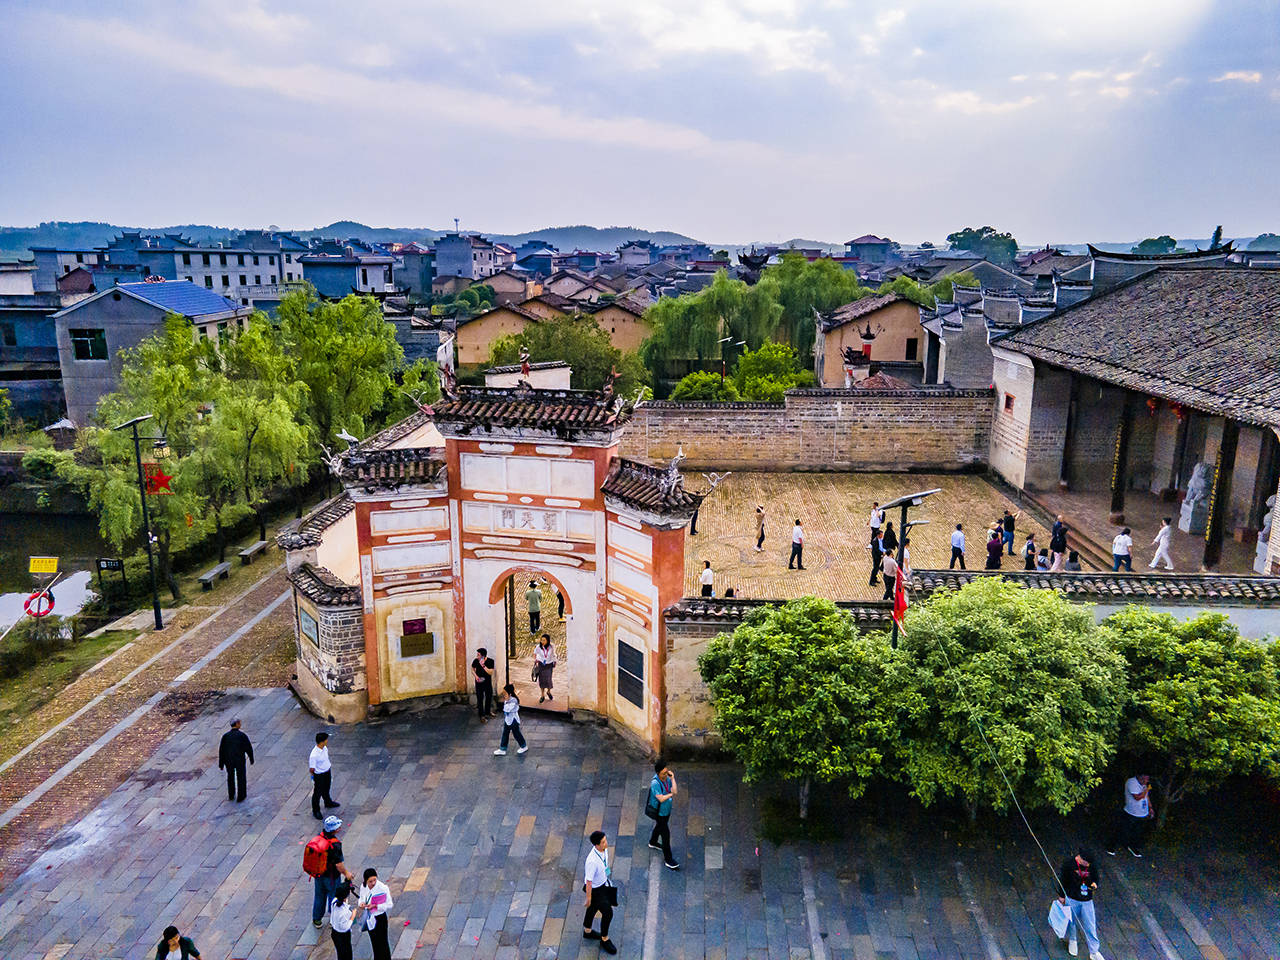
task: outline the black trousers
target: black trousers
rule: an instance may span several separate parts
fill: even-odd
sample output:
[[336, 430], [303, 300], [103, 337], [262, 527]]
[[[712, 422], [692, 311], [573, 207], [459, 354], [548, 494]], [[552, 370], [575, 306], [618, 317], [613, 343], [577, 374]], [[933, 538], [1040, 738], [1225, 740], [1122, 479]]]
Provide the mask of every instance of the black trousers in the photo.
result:
[[696, 528], [698, 516], [698, 509], [695, 509], [690, 520], [690, 535], [696, 535], [697, 531]]
[[230, 765], [226, 767], [228, 799], [240, 802], [244, 801], [246, 796], [246, 767], [243, 762], [238, 765]]
[[660, 815], [656, 819], [649, 840], [649, 844], [660, 846], [666, 863], [672, 864], [676, 862], [672, 852], [671, 845], [669, 824], [670, 814], [664, 816]]
[[713, 585], [705, 584], [701, 586], [700, 596], [705, 597], [709, 597], [713, 596]]
[[321, 814], [320, 803], [322, 799], [327, 807], [333, 806], [334, 802], [330, 794], [332, 770], [315, 774], [313, 778], [313, 786], [312, 803], [313, 815], [318, 818]]
[[584, 929], [591, 929], [595, 915], [599, 913], [601, 918], [600, 927], [601, 938], [607, 937], [614, 910], [605, 893], [603, 888], [592, 888], [591, 893], [591, 901], [585, 912], [583, 924]]
[[353, 957], [350, 931], [342, 932], [335, 931], [331, 929], [331, 938], [333, 942], [338, 960], [352, 960]]
[[557, 615], [558, 619], [564, 619], [564, 612], [565, 600], [563, 594], [557, 591]]
[[756, 543], [756, 548], [759, 550], [762, 546], [765, 538], [765, 534], [763, 529], [758, 531], [758, 535]]
[[792, 569], [793, 564], [798, 563], [799, 569], [804, 569], [802, 556], [803, 548], [803, 543], [792, 543], [790, 558], [788, 565], [788, 569]]
[[477, 705], [479, 716], [484, 717], [492, 715], [493, 711], [493, 688], [491, 680], [484, 683], [477, 682], [476, 687]]
[[886, 574], [884, 577], [885, 590], [882, 599], [893, 599], [895, 588], [896, 590], [896, 578]]
[[536, 634], [540, 627], [540, 611], [529, 611], [530, 634]]
[[960, 548], [952, 546], [951, 557], [949, 568], [954, 569], [958, 561], [961, 570], [966, 569], [965, 564], [964, 552]]
[[883, 557], [883, 553], [872, 549], [872, 569], [869, 581], [869, 585], [873, 585], [877, 583], [878, 576], [882, 569]]
[[1116, 850], [1122, 846], [1141, 852], [1151, 819], [1135, 817], [1122, 810], [1117, 814], [1113, 824], [1111, 835], [1106, 844], [1106, 850]]
[[374, 960], [391, 960], [391, 953], [388, 942], [388, 927], [387, 914], [377, 915], [375, 927], [368, 932]]

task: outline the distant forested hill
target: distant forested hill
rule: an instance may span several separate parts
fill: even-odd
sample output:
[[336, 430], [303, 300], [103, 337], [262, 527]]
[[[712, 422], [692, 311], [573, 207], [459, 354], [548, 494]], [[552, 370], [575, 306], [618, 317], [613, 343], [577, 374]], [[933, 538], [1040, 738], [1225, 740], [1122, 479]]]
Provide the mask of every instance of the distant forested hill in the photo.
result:
[[[154, 227], [123, 226], [100, 222], [48, 221], [32, 227], [0, 227], [0, 259], [28, 258], [31, 246], [55, 246], [65, 248], [90, 248], [104, 245], [123, 230], [141, 230], [146, 233], [179, 233], [195, 241], [226, 241], [238, 233], [238, 228], [195, 224]], [[631, 227], [598, 227], [580, 225], [547, 228], [518, 234], [504, 234], [477, 230], [491, 239], [516, 245], [531, 239], [543, 240], [564, 251], [579, 249], [610, 251], [622, 243], [634, 239], [647, 239], [659, 244], [673, 244], [694, 242], [689, 236], [669, 231], [652, 231]], [[371, 242], [433, 241], [445, 232], [439, 229], [403, 227], [373, 227], [354, 221], [338, 221], [326, 226], [309, 229], [292, 229], [293, 233], [303, 238], [357, 238]]]

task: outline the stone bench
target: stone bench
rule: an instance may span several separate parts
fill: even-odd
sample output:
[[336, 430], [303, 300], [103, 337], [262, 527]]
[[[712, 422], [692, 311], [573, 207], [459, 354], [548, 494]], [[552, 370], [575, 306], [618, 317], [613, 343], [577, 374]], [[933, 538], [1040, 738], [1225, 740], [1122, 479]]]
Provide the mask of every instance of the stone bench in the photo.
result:
[[219, 578], [224, 579], [228, 578], [231, 565], [229, 562], [222, 562], [211, 568], [197, 578], [201, 585], [203, 590], [207, 591], [212, 589], [214, 581]]
[[239, 551], [239, 556], [243, 565], [249, 565], [256, 555], [266, 550], [268, 546], [268, 541], [261, 540]]

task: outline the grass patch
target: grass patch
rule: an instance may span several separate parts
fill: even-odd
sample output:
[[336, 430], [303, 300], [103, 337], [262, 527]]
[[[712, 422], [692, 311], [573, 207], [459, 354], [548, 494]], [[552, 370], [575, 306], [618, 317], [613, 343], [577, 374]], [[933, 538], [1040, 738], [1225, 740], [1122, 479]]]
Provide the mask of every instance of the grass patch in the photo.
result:
[[120, 630], [106, 632], [98, 637], [86, 639], [62, 649], [14, 677], [0, 681], [0, 727], [8, 726], [24, 718], [52, 699], [64, 688], [101, 660], [135, 638], [138, 631]]

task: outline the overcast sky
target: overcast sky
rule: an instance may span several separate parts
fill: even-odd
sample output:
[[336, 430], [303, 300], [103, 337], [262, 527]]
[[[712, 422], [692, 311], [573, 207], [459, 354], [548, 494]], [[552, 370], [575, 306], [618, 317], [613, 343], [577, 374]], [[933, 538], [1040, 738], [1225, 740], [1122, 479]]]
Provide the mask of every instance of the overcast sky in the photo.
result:
[[802, 237], [838, 242], [871, 231], [909, 242], [940, 238], [960, 226], [992, 223], [1026, 242], [1124, 240], [1155, 234], [1206, 236], [1220, 222], [1229, 236], [1280, 230], [1280, 5], [1239, 0], [1073, 0], [1072, 4], [990, 0], [848, 3], [837, 0], [469, 0], [463, 3], [78, 2], [0, 2], [0, 224], [27, 225], [49, 219], [312, 228], [344, 217], [377, 226], [462, 226], [502, 233], [579, 223], [673, 229], [710, 241], [737, 242]]

